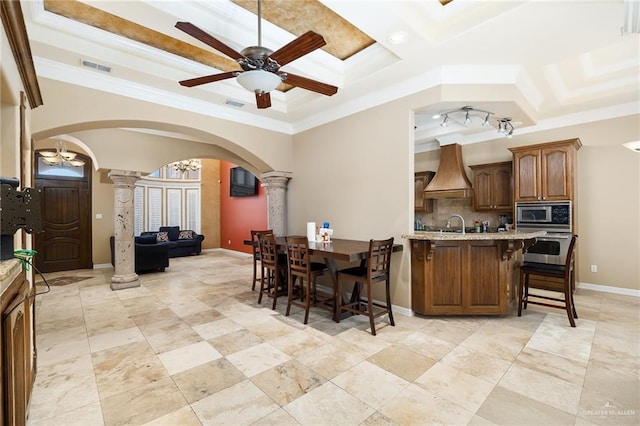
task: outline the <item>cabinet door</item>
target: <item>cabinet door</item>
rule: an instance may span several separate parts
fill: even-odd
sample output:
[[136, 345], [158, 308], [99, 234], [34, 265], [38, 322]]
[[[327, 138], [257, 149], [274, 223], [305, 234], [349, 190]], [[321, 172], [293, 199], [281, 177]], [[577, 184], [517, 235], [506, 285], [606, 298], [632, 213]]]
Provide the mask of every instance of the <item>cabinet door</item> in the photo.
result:
[[421, 172], [415, 173], [414, 180], [414, 209], [416, 212], [429, 213], [433, 212], [433, 199], [424, 199], [424, 190], [435, 174], [436, 173], [428, 171], [426, 172]]
[[566, 200], [572, 198], [571, 188], [572, 164], [570, 152], [571, 146], [559, 146], [542, 149], [541, 154], [542, 189], [541, 194], [543, 200]]
[[540, 157], [541, 153], [540, 149], [533, 149], [531, 150], [524, 150], [514, 153], [514, 163], [513, 167], [514, 179], [514, 197], [515, 201], [536, 201], [541, 199], [542, 195], [541, 187], [540, 164], [541, 160]]
[[495, 210], [507, 210], [511, 211], [513, 209], [512, 198], [512, 174], [511, 165], [506, 166], [496, 167], [492, 176], [492, 205]]
[[474, 170], [474, 183], [473, 187], [474, 191], [474, 210], [489, 210], [493, 208], [492, 199], [492, 186], [493, 179], [492, 174], [492, 170], [488, 169], [482, 170]]
[[3, 357], [5, 377], [5, 420], [12, 425], [26, 425], [26, 418], [29, 386], [27, 382], [30, 376], [29, 372], [30, 350], [29, 344], [30, 338], [30, 333], [28, 317], [28, 305], [24, 300], [28, 293], [28, 282], [24, 282], [22, 289], [15, 297], [2, 316], [3, 338]]
[[473, 184], [474, 192], [474, 210], [479, 211], [512, 211], [512, 162], [505, 162], [503, 163], [495, 163], [484, 165], [477, 165], [469, 167], [473, 170], [474, 176], [474, 180]]

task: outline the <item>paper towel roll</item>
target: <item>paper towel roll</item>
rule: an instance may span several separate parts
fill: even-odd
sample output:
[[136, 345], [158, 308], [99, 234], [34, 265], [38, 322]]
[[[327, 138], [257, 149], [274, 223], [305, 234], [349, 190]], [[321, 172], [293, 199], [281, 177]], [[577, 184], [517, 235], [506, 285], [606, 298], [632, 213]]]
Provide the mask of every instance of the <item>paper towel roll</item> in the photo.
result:
[[316, 235], [315, 236], [316, 230], [316, 226], [315, 222], [308, 222], [307, 225], [307, 237], [309, 241], [315, 241]]

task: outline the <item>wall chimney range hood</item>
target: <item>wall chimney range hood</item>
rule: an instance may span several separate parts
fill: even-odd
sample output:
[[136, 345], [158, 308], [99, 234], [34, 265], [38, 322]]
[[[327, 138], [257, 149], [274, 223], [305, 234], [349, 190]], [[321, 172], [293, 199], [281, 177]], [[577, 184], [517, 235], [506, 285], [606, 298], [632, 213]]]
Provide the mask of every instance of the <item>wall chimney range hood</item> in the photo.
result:
[[424, 198], [430, 199], [449, 198], [468, 198], [473, 196], [472, 185], [467, 176], [463, 165], [461, 146], [458, 144], [451, 144], [440, 147], [441, 155], [438, 169], [434, 177], [424, 190]]

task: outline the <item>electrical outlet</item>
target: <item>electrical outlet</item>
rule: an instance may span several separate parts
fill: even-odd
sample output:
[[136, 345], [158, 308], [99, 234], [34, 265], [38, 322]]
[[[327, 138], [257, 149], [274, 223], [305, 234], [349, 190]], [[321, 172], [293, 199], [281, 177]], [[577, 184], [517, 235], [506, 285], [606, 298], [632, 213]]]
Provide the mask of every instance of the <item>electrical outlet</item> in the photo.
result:
[[591, 272], [595, 272], [594, 273], [598, 272], [598, 270], [597, 265], [591, 265]]

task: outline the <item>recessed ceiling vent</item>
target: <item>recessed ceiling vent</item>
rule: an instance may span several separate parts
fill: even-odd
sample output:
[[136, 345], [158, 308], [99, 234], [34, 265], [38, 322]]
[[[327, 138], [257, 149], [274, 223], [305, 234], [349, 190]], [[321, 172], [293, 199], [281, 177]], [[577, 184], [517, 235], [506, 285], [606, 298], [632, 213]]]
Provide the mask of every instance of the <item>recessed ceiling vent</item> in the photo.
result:
[[227, 105], [229, 105], [237, 108], [241, 108], [245, 106], [245, 104], [239, 101], [231, 99], [227, 99], [225, 103]]
[[81, 64], [82, 66], [96, 70], [107, 73], [110, 73], [112, 69], [110, 66], [99, 64], [95, 62], [89, 60], [81, 59]]

